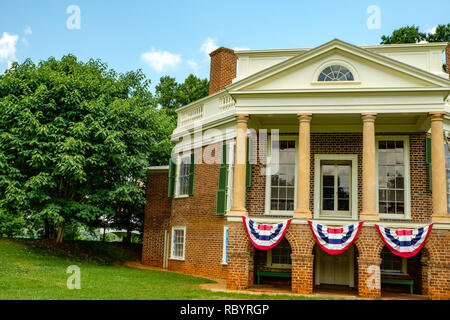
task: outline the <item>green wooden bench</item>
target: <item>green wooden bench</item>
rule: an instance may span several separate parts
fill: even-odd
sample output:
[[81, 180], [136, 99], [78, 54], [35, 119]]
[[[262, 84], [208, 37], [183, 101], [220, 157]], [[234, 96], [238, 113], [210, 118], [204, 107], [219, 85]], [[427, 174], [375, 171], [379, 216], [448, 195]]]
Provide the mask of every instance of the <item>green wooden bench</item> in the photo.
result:
[[381, 283], [388, 284], [396, 284], [409, 285], [410, 289], [410, 294], [413, 294], [413, 280], [405, 279], [398, 279], [386, 278], [382, 278], [381, 281]]
[[258, 271], [257, 274], [257, 284], [260, 284], [260, 280], [262, 276], [278, 277], [287, 278], [291, 277], [291, 273], [285, 272], [274, 272], [262, 271]]

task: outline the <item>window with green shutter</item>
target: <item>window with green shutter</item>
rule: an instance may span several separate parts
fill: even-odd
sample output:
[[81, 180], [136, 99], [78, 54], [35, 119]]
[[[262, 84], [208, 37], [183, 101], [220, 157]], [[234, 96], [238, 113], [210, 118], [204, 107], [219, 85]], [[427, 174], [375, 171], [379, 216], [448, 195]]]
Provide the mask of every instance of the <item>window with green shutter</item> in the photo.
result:
[[190, 196], [194, 195], [194, 191], [195, 175], [195, 153], [192, 153], [190, 158], [189, 177], [189, 182], [188, 193]]
[[225, 214], [227, 209], [227, 200], [228, 178], [227, 144], [222, 144], [222, 158], [221, 163], [219, 168], [218, 187], [216, 201], [216, 214]]

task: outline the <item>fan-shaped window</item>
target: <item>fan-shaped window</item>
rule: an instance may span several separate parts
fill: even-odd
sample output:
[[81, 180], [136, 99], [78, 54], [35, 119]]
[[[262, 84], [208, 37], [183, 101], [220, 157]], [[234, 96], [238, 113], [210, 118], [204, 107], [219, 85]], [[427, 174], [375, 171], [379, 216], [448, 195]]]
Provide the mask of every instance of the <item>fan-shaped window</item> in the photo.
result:
[[318, 81], [353, 81], [354, 79], [353, 74], [346, 67], [339, 65], [333, 65], [324, 69], [320, 74], [318, 78]]

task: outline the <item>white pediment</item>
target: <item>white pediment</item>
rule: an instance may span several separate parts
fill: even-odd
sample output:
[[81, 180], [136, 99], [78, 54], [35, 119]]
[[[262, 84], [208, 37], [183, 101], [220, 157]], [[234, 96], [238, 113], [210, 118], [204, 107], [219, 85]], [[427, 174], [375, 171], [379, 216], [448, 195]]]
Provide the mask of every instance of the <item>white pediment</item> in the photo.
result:
[[[328, 43], [310, 51], [298, 55], [233, 84], [228, 89], [233, 92], [246, 91], [267, 91], [292, 90], [351, 89], [384, 88], [388, 89], [405, 88], [450, 87], [450, 81], [441, 77], [369, 51], [346, 43], [339, 40], [334, 40]], [[330, 65], [342, 65], [353, 73], [354, 81], [318, 81], [318, 76], [322, 70]]]

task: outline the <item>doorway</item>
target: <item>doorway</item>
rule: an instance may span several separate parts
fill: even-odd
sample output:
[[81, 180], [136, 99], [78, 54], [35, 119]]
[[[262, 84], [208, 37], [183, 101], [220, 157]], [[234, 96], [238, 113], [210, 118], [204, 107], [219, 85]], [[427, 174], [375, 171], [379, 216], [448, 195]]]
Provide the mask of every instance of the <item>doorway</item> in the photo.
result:
[[315, 255], [316, 259], [315, 270], [315, 285], [327, 284], [330, 285], [342, 285], [350, 287], [354, 287], [354, 247], [353, 245], [344, 252], [337, 255], [328, 254], [317, 245], [316, 246]]

